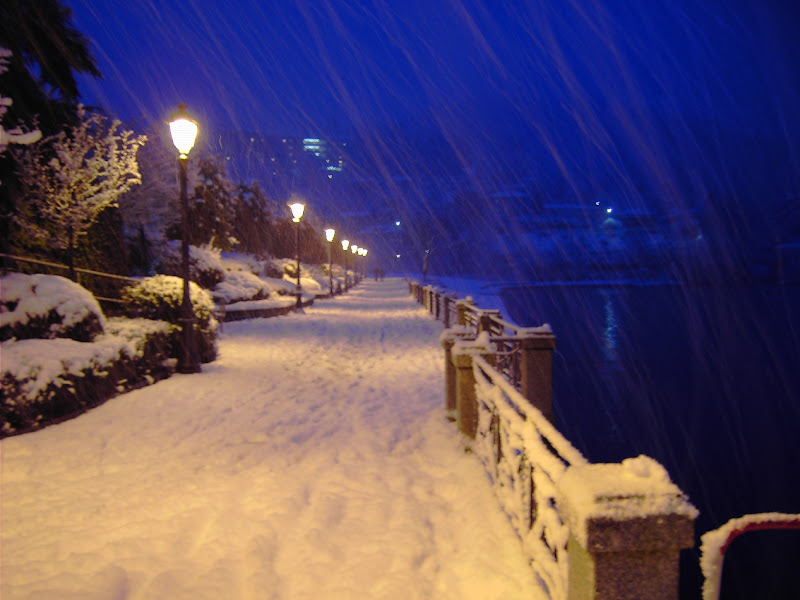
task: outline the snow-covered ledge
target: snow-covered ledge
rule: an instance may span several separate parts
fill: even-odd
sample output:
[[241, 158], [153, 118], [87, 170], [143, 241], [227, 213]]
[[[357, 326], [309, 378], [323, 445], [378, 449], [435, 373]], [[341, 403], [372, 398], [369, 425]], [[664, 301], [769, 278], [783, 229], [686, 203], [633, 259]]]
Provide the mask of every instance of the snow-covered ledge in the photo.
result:
[[594, 464], [570, 467], [558, 483], [558, 502], [569, 525], [570, 537], [568, 544], [569, 568], [569, 598], [585, 600], [674, 600], [678, 598], [679, 564], [679, 551], [694, 545], [694, 520], [698, 513], [683, 493], [670, 479], [664, 467], [650, 457], [641, 456], [616, 464]]

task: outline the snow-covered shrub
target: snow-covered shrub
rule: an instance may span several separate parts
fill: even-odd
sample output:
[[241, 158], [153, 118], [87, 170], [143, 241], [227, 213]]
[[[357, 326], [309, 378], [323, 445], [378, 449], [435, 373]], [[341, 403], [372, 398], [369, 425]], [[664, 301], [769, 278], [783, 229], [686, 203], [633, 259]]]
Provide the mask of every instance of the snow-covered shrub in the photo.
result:
[[[224, 279], [225, 269], [220, 256], [220, 251], [209, 247], [203, 247], [189, 246], [190, 279], [206, 289], [212, 289]], [[182, 277], [181, 243], [176, 241], [170, 241], [165, 247], [158, 261], [157, 270], [164, 274]]]
[[12, 339], [50, 339], [61, 337], [84, 342], [90, 341], [104, 332], [105, 318], [97, 301], [89, 291], [71, 280], [58, 276], [38, 274], [30, 275], [19, 273], [12, 273], [0, 279], [0, 341]]
[[248, 271], [226, 271], [224, 280], [216, 286], [212, 293], [215, 301], [227, 304], [240, 301], [249, 300], [260, 300], [268, 297], [272, 290], [270, 285], [265, 281]]
[[162, 321], [149, 321], [142, 319], [108, 319], [106, 334], [99, 336], [90, 344], [67, 339], [6, 341], [2, 346], [3, 361], [0, 370], [0, 438], [32, 430], [76, 416], [120, 393], [144, 386], [169, 376], [170, 369], [167, 352], [175, 326]]
[[276, 264], [271, 261], [266, 261], [263, 268], [263, 276], [274, 279], [282, 279], [284, 273], [282, 267]]
[[[293, 278], [297, 278], [297, 261], [288, 259], [281, 263], [282, 274]], [[301, 278], [304, 269], [301, 264]]]
[[[183, 282], [182, 278], [166, 275], [155, 275], [125, 288], [121, 297], [128, 313], [142, 318], [166, 321], [180, 326], [181, 307], [183, 296]], [[216, 357], [217, 322], [213, 315], [214, 303], [210, 293], [193, 282], [190, 282], [190, 295], [195, 321], [195, 337], [201, 362], [212, 362]], [[180, 328], [175, 328], [170, 356], [177, 357], [181, 341]]]
[[226, 271], [248, 271], [255, 275], [259, 275], [263, 267], [263, 261], [258, 259], [252, 255], [236, 252], [228, 252], [221, 255], [221, 261]]

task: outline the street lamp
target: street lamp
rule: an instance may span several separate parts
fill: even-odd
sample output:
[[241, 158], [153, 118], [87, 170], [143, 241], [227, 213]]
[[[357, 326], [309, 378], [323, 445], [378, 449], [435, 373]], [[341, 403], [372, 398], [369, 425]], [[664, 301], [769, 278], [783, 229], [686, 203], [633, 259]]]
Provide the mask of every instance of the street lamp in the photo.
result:
[[333, 297], [332, 270], [332, 243], [335, 235], [335, 231], [332, 227], [325, 230], [326, 239], [329, 243], [328, 249], [329, 259], [329, 276], [330, 292], [330, 296]]
[[195, 320], [190, 295], [190, 284], [188, 230], [188, 212], [186, 163], [188, 159], [188, 155], [193, 147], [198, 131], [198, 124], [188, 116], [185, 104], [178, 104], [178, 110], [171, 118], [169, 125], [173, 143], [179, 152], [179, 176], [181, 219], [181, 244], [183, 287], [183, 296], [179, 320], [182, 326], [182, 350], [178, 358], [178, 363], [176, 368], [179, 373], [196, 373], [202, 370], [198, 359], [194, 334], [194, 324]]
[[348, 289], [348, 285], [347, 264], [347, 252], [349, 245], [349, 240], [345, 239], [341, 241], [344, 256], [344, 260], [345, 282], [345, 293]]
[[360, 253], [364, 252], [363, 253], [364, 258], [365, 258], [363, 266], [363, 272], [365, 279], [366, 279], [368, 275], [366, 258], [368, 251], [366, 248], [360, 248]]
[[351, 245], [350, 248], [353, 256], [354, 284], [354, 285], [358, 283], [359, 278], [358, 277], [357, 268], [356, 257], [358, 250], [358, 245]]
[[295, 256], [297, 263], [297, 287], [296, 292], [297, 296], [296, 305], [296, 311], [302, 310], [301, 295], [302, 291], [301, 284], [300, 257], [299, 238], [299, 224], [304, 212], [305, 205], [299, 202], [295, 202], [290, 205], [290, 207], [293, 217], [293, 222], [296, 223], [296, 256]]

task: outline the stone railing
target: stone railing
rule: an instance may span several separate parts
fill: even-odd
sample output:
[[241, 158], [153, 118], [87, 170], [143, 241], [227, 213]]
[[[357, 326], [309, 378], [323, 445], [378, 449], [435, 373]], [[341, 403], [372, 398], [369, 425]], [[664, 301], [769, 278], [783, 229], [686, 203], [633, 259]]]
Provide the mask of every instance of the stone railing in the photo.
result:
[[445, 357], [445, 407], [463, 435], [466, 445], [484, 465], [499, 502], [522, 541], [523, 548], [539, 580], [545, 584], [552, 599], [675, 600], [678, 596], [679, 551], [693, 546], [696, 511], [659, 463], [643, 455], [617, 464], [590, 464], [555, 428], [552, 401], [552, 357], [556, 340], [549, 326], [523, 329], [502, 320], [498, 311], [481, 311], [469, 300], [457, 300], [434, 289], [411, 282], [409, 292], [435, 316], [455, 315], [455, 321], [441, 336]]
[[719, 600], [722, 578], [722, 571], [727, 550], [733, 541], [743, 534], [755, 531], [787, 531], [791, 530], [800, 531], [800, 514], [772, 513], [747, 514], [741, 517], [732, 519], [717, 529], [706, 532], [701, 538], [701, 567], [704, 578], [702, 600]]

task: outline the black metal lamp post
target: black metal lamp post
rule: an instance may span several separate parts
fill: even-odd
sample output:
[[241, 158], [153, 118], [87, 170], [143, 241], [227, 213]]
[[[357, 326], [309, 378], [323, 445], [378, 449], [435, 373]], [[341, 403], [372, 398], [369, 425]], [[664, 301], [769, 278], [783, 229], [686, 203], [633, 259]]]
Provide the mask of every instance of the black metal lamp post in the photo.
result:
[[330, 296], [333, 297], [334, 295], [332, 280], [332, 243], [335, 235], [335, 231], [332, 227], [325, 230], [326, 239], [329, 243], [328, 247], [329, 261], [329, 276], [330, 292]]
[[356, 258], [358, 251], [358, 245], [351, 245], [350, 248], [351, 252], [353, 255], [353, 261], [354, 281], [354, 285], [358, 284], [359, 279], [358, 275]]
[[197, 354], [194, 332], [195, 319], [191, 301], [190, 292], [189, 250], [188, 237], [188, 211], [186, 163], [188, 159], [188, 155], [194, 144], [198, 130], [197, 123], [189, 117], [184, 104], [179, 104], [178, 110], [172, 117], [169, 124], [173, 143], [179, 152], [181, 221], [182, 235], [181, 239], [183, 290], [183, 297], [181, 307], [180, 320], [182, 327], [182, 351], [178, 358], [177, 371], [181, 373], [196, 373], [202, 371]]
[[344, 288], [345, 292], [348, 291], [348, 285], [347, 262], [347, 252], [349, 245], [349, 240], [345, 239], [341, 241], [344, 257], [344, 261], [345, 281]]
[[297, 263], [297, 279], [296, 292], [297, 296], [296, 305], [296, 311], [302, 310], [302, 305], [301, 296], [302, 292], [301, 283], [300, 256], [300, 245], [299, 238], [300, 220], [303, 216], [305, 205], [299, 202], [294, 202], [290, 207], [293, 217], [293, 221], [296, 225], [296, 256], [295, 256]]

